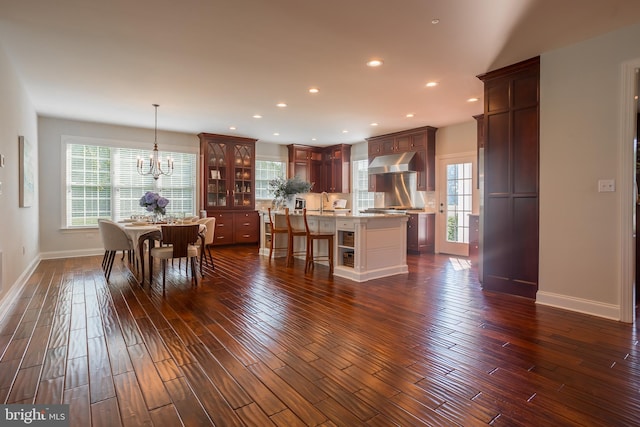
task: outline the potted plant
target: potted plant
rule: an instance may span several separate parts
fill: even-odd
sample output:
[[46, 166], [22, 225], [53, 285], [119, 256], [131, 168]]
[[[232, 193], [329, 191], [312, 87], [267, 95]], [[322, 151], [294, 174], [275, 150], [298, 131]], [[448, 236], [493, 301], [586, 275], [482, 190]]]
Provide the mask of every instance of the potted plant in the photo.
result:
[[287, 179], [279, 177], [269, 181], [269, 189], [273, 192], [274, 196], [273, 205], [277, 208], [284, 207], [287, 203], [292, 201], [292, 197], [296, 194], [306, 193], [310, 191], [313, 184], [303, 180], [297, 175], [292, 178]]

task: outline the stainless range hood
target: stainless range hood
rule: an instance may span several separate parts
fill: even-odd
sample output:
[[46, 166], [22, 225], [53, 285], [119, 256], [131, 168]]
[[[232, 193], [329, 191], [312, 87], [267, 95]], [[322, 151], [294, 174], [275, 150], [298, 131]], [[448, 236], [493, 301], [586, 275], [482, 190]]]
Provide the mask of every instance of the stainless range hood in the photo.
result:
[[414, 152], [406, 152], [398, 154], [384, 155], [375, 157], [369, 165], [368, 170], [368, 175], [379, 174], [408, 172], [415, 171], [415, 167], [413, 166], [412, 161], [416, 153]]

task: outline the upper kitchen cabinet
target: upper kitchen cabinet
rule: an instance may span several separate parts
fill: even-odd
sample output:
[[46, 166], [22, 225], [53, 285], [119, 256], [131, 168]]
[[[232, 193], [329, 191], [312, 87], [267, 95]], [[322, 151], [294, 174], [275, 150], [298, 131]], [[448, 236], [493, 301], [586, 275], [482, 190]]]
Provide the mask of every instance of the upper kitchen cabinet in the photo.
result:
[[316, 147], [294, 144], [288, 146], [289, 168], [288, 177], [297, 176], [306, 181], [313, 183], [312, 192], [327, 192], [348, 193], [350, 188], [350, 160], [351, 146], [342, 144], [326, 147]]
[[325, 185], [324, 191], [335, 193], [349, 193], [350, 189], [350, 161], [351, 145], [341, 144], [325, 148], [324, 150], [325, 162], [325, 175], [324, 179]]
[[324, 184], [322, 177], [323, 153], [320, 148], [294, 144], [288, 146], [288, 156], [289, 160], [288, 175], [289, 178], [296, 176], [303, 180], [313, 184], [311, 192], [323, 192]]
[[223, 209], [253, 210], [255, 206], [255, 139], [245, 138], [215, 134], [199, 133], [200, 143], [202, 182], [202, 189], [201, 208], [211, 212]]
[[[368, 138], [368, 144], [369, 162], [379, 155], [401, 154], [407, 152], [415, 152], [414, 162], [416, 173], [416, 190], [421, 191], [435, 191], [435, 136], [437, 128], [427, 126], [424, 127]], [[369, 177], [370, 182], [375, 182], [375, 175]], [[370, 185], [370, 191], [377, 190], [375, 185]]]

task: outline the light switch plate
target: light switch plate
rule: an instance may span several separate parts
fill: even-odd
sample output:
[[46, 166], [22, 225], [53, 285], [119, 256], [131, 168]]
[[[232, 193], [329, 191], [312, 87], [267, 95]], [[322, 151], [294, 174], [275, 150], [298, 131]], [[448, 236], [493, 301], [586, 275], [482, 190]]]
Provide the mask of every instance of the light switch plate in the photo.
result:
[[598, 181], [598, 192], [615, 192], [615, 180], [611, 179], [602, 179]]

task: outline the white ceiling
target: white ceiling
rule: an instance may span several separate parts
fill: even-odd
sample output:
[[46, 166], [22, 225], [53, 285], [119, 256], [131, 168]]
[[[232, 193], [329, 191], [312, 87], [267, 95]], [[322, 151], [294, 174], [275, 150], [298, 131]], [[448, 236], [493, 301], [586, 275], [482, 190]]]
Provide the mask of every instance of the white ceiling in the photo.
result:
[[[191, 133], [208, 132], [253, 137], [265, 142], [315, 144], [356, 143], [370, 136], [427, 125], [441, 127], [470, 120], [471, 116], [482, 112], [482, 102], [467, 103], [469, 97], [482, 97], [483, 87], [477, 75], [640, 21], [640, 0], [235, 0], [0, 0], [0, 43], [17, 70], [39, 115], [149, 128], [154, 127], [153, 103], [158, 103], [158, 129]], [[374, 57], [383, 58], [384, 66], [374, 69], [365, 66], [366, 61]], [[321, 92], [312, 96], [307, 90], [316, 85]], [[438, 81], [437, 88], [425, 88], [427, 81]], [[276, 108], [277, 102], [287, 102], [288, 108]]]

